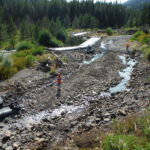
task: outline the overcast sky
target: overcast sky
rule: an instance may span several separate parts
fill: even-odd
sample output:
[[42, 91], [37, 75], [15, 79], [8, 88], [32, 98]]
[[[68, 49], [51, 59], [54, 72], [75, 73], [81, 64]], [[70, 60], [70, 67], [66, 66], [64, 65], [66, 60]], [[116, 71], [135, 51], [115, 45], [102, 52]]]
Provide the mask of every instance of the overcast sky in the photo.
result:
[[[116, 2], [116, 0], [93, 0], [95, 1], [93, 2], [100, 1], [112, 2]], [[117, 0], [120, 4], [121, 3], [128, 1], [129, 0]], [[67, 0], [70, 1], [72, 0]]]

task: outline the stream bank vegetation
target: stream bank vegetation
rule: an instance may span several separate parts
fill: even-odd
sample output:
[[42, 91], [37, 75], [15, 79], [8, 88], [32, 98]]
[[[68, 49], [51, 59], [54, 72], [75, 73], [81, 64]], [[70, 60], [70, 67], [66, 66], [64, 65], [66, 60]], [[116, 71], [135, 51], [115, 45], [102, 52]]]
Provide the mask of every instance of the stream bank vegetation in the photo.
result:
[[138, 31], [132, 36], [131, 41], [135, 41], [134, 40], [139, 42], [140, 44], [141, 42], [141, 49], [142, 49], [144, 53], [144, 57], [150, 62], [150, 34], [141, 30]]
[[[58, 47], [70, 45], [70, 44], [75, 45], [82, 41], [77, 39], [73, 40], [68, 37], [69, 33], [77, 29], [82, 30], [106, 29], [106, 33], [109, 35], [113, 35], [113, 29], [124, 27], [126, 28], [131, 27], [131, 28], [141, 26], [149, 25], [149, 7], [145, 6], [142, 11], [135, 10], [127, 7], [116, 2], [117, 3], [95, 2], [90, 0], [80, 1], [76, 0], [68, 2], [67, 0], [34, 0], [30, 1], [26, 0], [1, 0], [0, 3], [0, 49], [10, 50], [17, 49], [17, 52], [7, 57], [4, 56], [0, 63], [0, 75], [1, 73], [0, 81], [9, 78], [18, 71], [26, 67], [33, 66], [37, 60], [36, 59], [37, 55], [42, 55], [43, 53], [41, 46], [46, 47]], [[145, 48], [145, 54], [149, 60], [148, 48]], [[4, 68], [6, 60], [10, 62], [10, 65]], [[145, 42], [150, 37], [145, 37]]]
[[[82, 133], [83, 134], [77, 135], [73, 135], [70, 141], [69, 139], [66, 143], [67, 147], [70, 147], [71, 150], [150, 150], [150, 108], [149, 106], [146, 110], [137, 114], [133, 114], [128, 116], [123, 120], [117, 121], [119, 120], [114, 120], [111, 126], [106, 130], [108, 131], [101, 129], [102, 130], [95, 129], [91, 131]], [[59, 150], [63, 150], [62, 146], [61, 148], [56, 148]]]

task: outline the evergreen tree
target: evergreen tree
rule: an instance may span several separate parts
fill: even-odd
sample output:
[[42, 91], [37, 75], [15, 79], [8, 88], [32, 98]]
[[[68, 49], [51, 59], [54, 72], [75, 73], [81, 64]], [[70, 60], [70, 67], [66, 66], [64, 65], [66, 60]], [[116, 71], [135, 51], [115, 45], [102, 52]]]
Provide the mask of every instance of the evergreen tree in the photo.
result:
[[9, 18], [9, 20], [7, 26], [7, 33], [9, 36], [11, 38], [16, 35], [16, 33], [17, 29], [15, 24], [12, 19], [13, 18]]

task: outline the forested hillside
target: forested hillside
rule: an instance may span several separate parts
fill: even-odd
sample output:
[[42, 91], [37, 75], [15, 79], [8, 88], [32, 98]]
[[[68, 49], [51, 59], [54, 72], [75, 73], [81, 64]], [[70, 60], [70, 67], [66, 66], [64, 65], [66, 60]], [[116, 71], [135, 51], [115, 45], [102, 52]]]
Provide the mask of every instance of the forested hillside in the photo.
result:
[[129, 7], [138, 9], [142, 9], [145, 4], [146, 3], [150, 3], [150, 0], [129, 0], [123, 4], [125, 4], [125, 5]]
[[[133, 27], [145, 24], [149, 24], [149, 8], [150, 8], [147, 4], [143, 10], [144, 11], [138, 11], [128, 8], [120, 4], [115, 3], [111, 3], [99, 2], [95, 3], [90, 0], [81, 1], [75, 0], [69, 2], [65, 0], [10, 0], [0, 0], [0, 42], [9, 41], [4, 48], [13, 49], [16, 41], [21, 40], [31, 40], [35, 42], [38, 40], [39, 32], [45, 29], [49, 31], [52, 35], [63, 42], [62, 36], [64, 37], [66, 33], [65, 33], [64, 29], [69, 28], [105, 28], [110, 27], [115, 28], [119, 28], [123, 26], [129, 27]], [[130, 3], [135, 1], [129, 1]]]

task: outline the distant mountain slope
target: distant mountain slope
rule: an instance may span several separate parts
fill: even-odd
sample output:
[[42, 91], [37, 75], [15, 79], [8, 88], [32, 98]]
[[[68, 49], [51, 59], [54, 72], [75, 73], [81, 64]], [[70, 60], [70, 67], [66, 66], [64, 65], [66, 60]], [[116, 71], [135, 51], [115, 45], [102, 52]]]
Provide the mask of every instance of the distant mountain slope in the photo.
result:
[[126, 5], [126, 6], [138, 9], [144, 8], [143, 7], [145, 3], [150, 3], [150, 0], [129, 0], [123, 4]]

